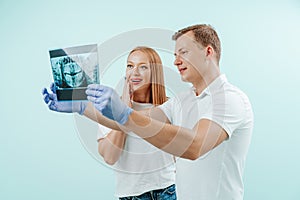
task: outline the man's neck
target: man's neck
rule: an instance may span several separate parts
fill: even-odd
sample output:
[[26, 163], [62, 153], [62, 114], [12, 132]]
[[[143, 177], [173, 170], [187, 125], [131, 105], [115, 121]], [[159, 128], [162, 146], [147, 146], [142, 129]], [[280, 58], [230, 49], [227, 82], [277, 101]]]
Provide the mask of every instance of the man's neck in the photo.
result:
[[206, 74], [202, 77], [196, 81], [192, 83], [192, 84], [195, 89], [196, 96], [200, 95], [208, 86], [209, 85], [217, 78], [219, 77], [221, 73], [219, 72], [221, 71], [218, 70], [214, 71], [210, 71], [210, 73]]

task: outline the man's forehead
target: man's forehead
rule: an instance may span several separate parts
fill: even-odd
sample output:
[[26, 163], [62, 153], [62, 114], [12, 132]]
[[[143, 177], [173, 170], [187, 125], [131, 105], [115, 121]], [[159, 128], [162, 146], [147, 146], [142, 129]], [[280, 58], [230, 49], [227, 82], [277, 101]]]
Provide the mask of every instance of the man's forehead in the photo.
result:
[[184, 34], [177, 38], [175, 45], [175, 51], [177, 51], [183, 48], [185, 48], [189, 47], [189, 46], [194, 44], [194, 45], [198, 43], [196, 41], [194, 35], [191, 31], [189, 32], [188, 32]]
[[188, 32], [183, 34], [177, 38], [176, 42], [185, 41], [191, 41], [195, 40], [195, 37], [193, 32], [191, 31]]

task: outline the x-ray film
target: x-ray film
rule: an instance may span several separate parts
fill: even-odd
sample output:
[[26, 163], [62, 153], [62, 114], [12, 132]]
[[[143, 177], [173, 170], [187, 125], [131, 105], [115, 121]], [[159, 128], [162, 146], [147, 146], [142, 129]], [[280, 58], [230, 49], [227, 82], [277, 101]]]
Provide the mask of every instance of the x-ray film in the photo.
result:
[[98, 45], [94, 44], [90, 45], [71, 47], [62, 49], [57, 49], [49, 51], [53, 77], [56, 88], [57, 97], [59, 101], [66, 100], [87, 100], [87, 95], [86, 97], [85, 91], [88, 85], [94, 83], [99, 84], [99, 70], [97, 46]]

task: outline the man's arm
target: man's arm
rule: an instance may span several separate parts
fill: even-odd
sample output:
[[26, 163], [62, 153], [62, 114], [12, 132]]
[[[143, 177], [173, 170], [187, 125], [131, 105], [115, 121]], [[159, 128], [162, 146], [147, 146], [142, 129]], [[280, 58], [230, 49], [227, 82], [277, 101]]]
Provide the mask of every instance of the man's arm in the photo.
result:
[[[91, 102], [90, 101], [87, 105], [85, 110], [83, 114], [86, 117], [102, 125], [112, 129], [115, 130], [121, 131], [125, 131], [125, 132], [130, 130], [126, 129], [126, 127], [121, 125], [118, 123], [104, 116], [95, 108]], [[162, 122], [170, 124], [170, 122], [167, 117], [162, 110], [157, 107], [153, 107], [155, 108], [144, 109], [146, 110], [134, 111], [142, 115], [143, 115]]]
[[114, 121], [104, 116], [95, 108], [91, 102], [89, 102], [86, 107], [85, 111], [83, 113], [84, 116], [102, 125], [112, 129], [115, 130], [121, 131], [124, 130], [124, 126], [123, 128], [121, 125]]
[[189, 159], [194, 160], [198, 158], [218, 145], [228, 138], [226, 131], [216, 123], [210, 120], [206, 119], [200, 119], [193, 129], [189, 129], [157, 121], [146, 116], [144, 116], [137, 112], [133, 111], [130, 115], [128, 120], [124, 126], [132, 131], [156, 147], [176, 156]]
[[[148, 111], [133, 111], [130, 115], [128, 121], [122, 126], [114, 121], [109, 119], [104, 116], [89, 103], [84, 113], [85, 116], [107, 127], [117, 130], [130, 130], [150, 143], [158, 148], [176, 156], [189, 159], [194, 160], [212, 149], [228, 138], [226, 131], [213, 121], [206, 119], [200, 119], [193, 129], [189, 129], [169, 124], [169, 122], [163, 112], [158, 108], [152, 109]], [[150, 116], [159, 120], [156, 120], [149, 117]]]
[[[152, 115], [150, 111], [150, 117], [144, 115], [133, 110], [124, 104], [113, 89], [102, 85], [92, 85], [94, 84], [88, 86], [87, 93], [89, 101], [93, 102], [95, 108], [89, 108], [93, 105], [87, 107], [84, 114], [88, 117], [105, 126], [117, 130], [129, 130], [140, 136], [153, 145], [163, 150], [176, 156], [191, 159], [196, 159], [218, 145], [227, 138], [229, 133], [227, 133], [216, 123], [206, 119], [202, 119], [197, 122], [193, 129], [189, 129], [173, 125], [150, 118]], [[91, 111], [96, 109], [102, 112], [104, 115], [112, 120], [107, 119], [97, 111]], [[91, 116], [90, 112], [94, 113]], [[117, 122], [111, 121], [116, 120]]]

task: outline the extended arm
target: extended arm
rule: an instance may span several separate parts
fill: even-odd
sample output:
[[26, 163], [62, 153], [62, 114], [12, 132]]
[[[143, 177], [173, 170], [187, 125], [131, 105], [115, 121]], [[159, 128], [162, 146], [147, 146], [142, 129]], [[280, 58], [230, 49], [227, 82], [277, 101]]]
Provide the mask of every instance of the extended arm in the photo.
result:
[[212, 149], [218, 145], [225, 140], [228, 136], [224, 129], [214, 122], [210, 120], [206, 119], [199, 120], [193, 129], [189, 129], [157, 121], [134, 111], [129, 117], [129, 119], [125, 125], [125, 127], [131, 130], [138, 135], [143, 138], [150, 143], [159, 148], [163, 150], [176, 156], [189, 159], [194, 160]]
[[[114, 121], [105, 117], [90, 104], [84, 112], [85, 116], [103, 125], [116, 130], [123, 130], [127, 129], [132, 131], [153, 145], [173, 155], [193, 160], [199, 157], [215, 147], [225, 140], [228, 136], [224, 129], [214, 122], [206, 119], [199, 120], [193, 129], [189, 129], [173, 125], [170, 125], [162, 111], [158, 108], [152, 109], [151, 112], [141, 112], [133, 111], [130, 115], [127, 122], [122, 126]], [[153, 119], [154, 118], [159, 119], [160, 121]], [[167, 122], [160, 122], [164, 120]], [[150, 115], [151, 117], [145, 115]]]
[[[150, 143], [159, 148], [176, 156], [191, 159], [195, 159], [207, 152], [225, 140], [228, 136], [226, 132], [217, 124], [209, 120], [203, 119], [198, 122], [193, 129], [188, 129], [172, 125], [170, 125], [166, 117], [159, 108], [152, 109], [146, 114], [134, 111], [126, 106], [116, 94], [113, 100], [113, 90], [107, 87], [105, 87], [108, 91], [103, 90], [99, 92], [97, 88], [93, 88], [87, 92], [89, 100], [93, 102], [86, 103], [80, 102], [76, 103], [64, 102], [58, 102], [56, 96], [55, 90], [52, 89], [53, 93], [49, 94], [45, 88], [43, 92], [45, 102], [49, 107], [49, 109], [60, 112], [77, 112], [81, 114], [81, 111], [84, 110], [83, 114], [90, 119], [114, 130], [126, 132], [130, 130], [134, 132], [141, 137]], [[121, 140], [115, 142], [122, 145], [122, 137]], [[116, 106], [112, 109], [112, 102]], [[125, 121], [125, 125], [120, 125]], [[102, 95], [102, 91], [106, 92]]]
[[83, 114], [86, 117], [102, 125], [112, 129], [115, 130], [121, 131], [125, 128], [123, 127], [121, 128], [120, 124], [110, 119], [109, 119], [101, 114], [94, 106], [90, 101], [87, 105], [85, 110]]
[[206, 119], [199, 120], [192, 130], [177, 126], [170, 125], [168, 121], [162, 122], [154, 119], [166, 120], [165, 116], [159, 108], [151, 110], [150, 117], [136, 111], [134, 111], [123, 103], [113, 89], [99, 85], [90, 85], [87, 91], [88, 98], [91, 102], [87, 103], [81, 102], [76, 103], [64, 102], [58, 102], [56, 96], [55, 90], [51, 89], [53, 93], [48, 93], [46, 89], [43, 90], [44, 100], [50, 109], [59, 112], [77, 112], [84, 115], [92, 120], [112, 129], [125, 132], [131, 130], [150, 143], [159, 148], [176, 156], [191, 159], [195, 159], [207, 152], [218, 145], [228, 137], [227, 133], [216, 123]]
[[[96, 111], [96, 122], [115, 130], [125, 129], [130, 130], [144, 139], [153, 145], [167, 152], [177, 156], [194, 160], [195, 159], [209, 151], [225, 140], [228, 136], [225, 130], [215, 122], [207, 119], [202, 119], [197, 122], [193, 129], [189, 129], [169, 124], [165, 122], [161, 122], [151, 118], [151, 116], [158, 116], [157, 113], [160, 109], [153, 109], [154, 114], [150, 113], [150, 118], [138, 112], [134, 111], [123, 103], [119, 98], [114, 90], [108, 87], [100, 85], [89, 85], [87, 92], [88, 98], [94, 105], [96, 109], [100, 111], [103, 115]], [[83, 114], [92, 119], [88, 107]], [[105, 119], [104, 115], [112, 120]]]

